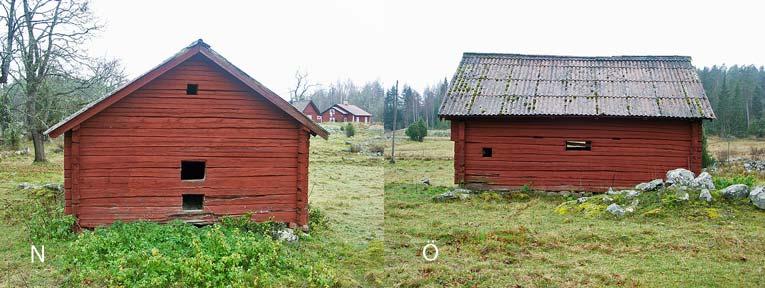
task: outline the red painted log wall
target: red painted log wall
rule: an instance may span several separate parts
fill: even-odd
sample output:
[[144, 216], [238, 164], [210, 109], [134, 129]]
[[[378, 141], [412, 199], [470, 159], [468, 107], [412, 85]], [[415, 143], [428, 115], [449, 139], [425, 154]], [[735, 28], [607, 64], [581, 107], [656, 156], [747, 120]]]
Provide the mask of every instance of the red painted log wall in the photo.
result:
[[[296, 121], [206, 59], [197, 55], [169, 71], [65, 134], [65, 167], [66, 211], [75, 215], [83, 228], [109, 224], [116, 220], [128, 221], [141, 219], [161, 221], [185, 219], [209, 222], [223, 215], [236, 215], [251, 212], [256, 220], [270, 219], [302, 225], [307, 223], [307, 176], [309, 133]], [[184, 181], [180, 179], [180, 160], [206, 160], [205, 180]], [[182, 194], [205, 194], [203, 213], [185, 213], [182, 209]], [[186, 95], [187, 83], [199, 84], [199, 95]]]
[[[653, 119], [549, 119], [484, 120], [452, 120], [452, 137], [455, 147], [455, 183], [481, 189], [513, 189], [528, 184], [535, 188], [556, 191], [564, 190], [605, 191], [610, 187], [619, 188], [631, 187], [638, 183], [664, 177], [666, 171], [675, 168], [687, 168], [699, 174], [701, 167], [701, 121]], [[592, 151], [565, 151], [566, 140], [592, 140]], [[492, 148], [492, 157], [483, 157], [482, 152], [483, 147]]]

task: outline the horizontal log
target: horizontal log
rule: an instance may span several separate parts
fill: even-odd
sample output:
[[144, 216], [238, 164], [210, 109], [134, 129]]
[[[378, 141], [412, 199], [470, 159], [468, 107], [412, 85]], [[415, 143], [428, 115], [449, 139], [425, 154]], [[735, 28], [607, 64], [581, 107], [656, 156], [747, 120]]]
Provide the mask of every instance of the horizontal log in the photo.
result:
[[[128, 169], [121, 168], [115, 169], [85, 169], [80, 171], [80, 177], [163, 177], [179, 179], [181, 170], [179, 166], [172, 168], [150, 168]], [[209, 168], [205, 169], [205, 178], [209, 179], [229, 177], [250, 177], [273, 176], [283, 176], [294, 175], [297, 173], [295, 168], [250, 167], [246, 168]]]
[[[80, 161], [82, 170], [93, 169], [134, 168], [176, 168], [180, 166], [180, 161], [185, 160], [192, 160], [197, 158], [185, 156], [92, 156], [82, 155]], [[226, 168], [269, 167], [285, 168], [296, 167], [297, 159], [296, 154], [289, 158], [248, 158], [244, 159], [231, 157], [205, 157], [206, 167], [211, 168]]]
[[254, 197], [272, 195], [295, 195], [297, 188], [296, 183], [277, 183], [269, 187], [232, 185], [224, 186], [198, 186], [191, 189], [182, 185], [178, 185], [158, 187], [154, 187], [150, 189], [130, 187], [126, 187], [117, 185], [105, 187], [98, 187], [94, 188], [84, 187], [80, 189], [81, 199], [100, 198], [141, 197], [156, 197], [160, 196], [173, 197], [179, 197], [184, 194], [201, 194], [212, 197], [243, 197], [241, 196]]
[[244, 127], [249, 128], [292, 128], [297, 129], [298, 125], [294, 120], [288, 119], [231, 119], [224, 116], [211, 118], [178, 118], [169, 116], [167, 117], [137, 117], [123, 116], [117, 117], [106, 115], [94, 119], [94, 121], [86, 121], [80, 126], [86, 128], [92, 127], [95, 128], [160, 128], [168, 129], [181, 128], [191, 128], [195, 129], [202, 128], [240, 128]]
[[145, 156], [172, 156], [185, 157], [189, 159], [203, 159], [209, 157], [221, 157], [244, 158], [250, 157], [267, 158], [286, 158], [295, 157], [296, 147], [259, 147], [254, 147], [153, 147], [121, 148], [85, 147], [81, 148], [80, 156], [114, 156], [133, 155], [134, 157]]
[[[175, 196], [130, 197], [125, 197], [83, 198], [79, 200], [79, 206], [84, 208], [87, 207], [176, 207], [182, 207], [183, 201], [182, 194]], [[246, 205], [250, 206], [263, 205], [286, 205], [292, 207], [296, 206], [296, 194], [286, 195], [238, 196], [228, 196], [224, 197], [212, 195], [205, 195], [203, 203], [204, 207], [222, 206], [231, 205]]]
[[[129, 222], [143, 220], [150, 220], [160, 222], [167, 222], [176, 219], [184, 218], [179, 215], [149, 215], [145, 217], [135, 217], [119, 219], [112, 216], [87, 215], [80, 217], [79, 222], [81, 227], [91, 228], [109, 225], [118, 220], [125, 222]], [[277, 211], [279, 212], [261, 213], [256, 213], [252, 215], [252, 220], [261, 221], [271, 220], [281, 222], [296, 222], [296, 212], [292, 211]], [[239, 214], [213, 215], [214, 218], [209, 220], [212, 221], [223, 216], [233, 216], [242, 215], [246, 213], [241, 213]]]
[[176, 177], [153, 177], [137, 176], [133, 177], [129, 176], [123, 177], [89, 177], [80, 179], [80, 188], [125, 187], [135, 189], [151, 189], [155, 187], [188, 187], [190, 190], [198, 187], [223, 187], [227, 188], [244, 187], [275, 187], [289, 183], [294, 183], [297, 177], [294, 174], [289, 176], [265, 176], [249, 177], [245, 178], [241, 177], [221, 177], [206, 179], [203, 181], [181, 181]]

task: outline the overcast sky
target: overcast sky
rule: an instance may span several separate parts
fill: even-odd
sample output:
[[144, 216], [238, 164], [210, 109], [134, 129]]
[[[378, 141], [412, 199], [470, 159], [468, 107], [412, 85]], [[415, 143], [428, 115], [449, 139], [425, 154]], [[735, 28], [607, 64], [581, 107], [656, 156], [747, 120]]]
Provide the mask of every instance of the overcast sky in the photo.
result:
[[717, 1], [713, 4], [705, 4], [701, 1], [474, 1], [203, 1], [117, 1], [97, 0], [92, 3], [93, 11], [107, 26], [90, 44], [91, 55], [120, 58], [131, 78], [142, 74], [196, 39], [202, 38], [218, 52], [259, 81], [287, 99], [297, 68], [308, 73], [312, 81], [324, 84], [348, 78], [358, 83], [380, 79], [388, 86], [397, 80], [410, 84], [419, 90], [444, 78], [451, 78], [463, 52], [483, 52], [599, 56], [622, 55], [685, 55], [693, 57], [693, 63], [698, 67], [720, 64], [746, 64], [765, 65], [765, 7], [757, 1]]

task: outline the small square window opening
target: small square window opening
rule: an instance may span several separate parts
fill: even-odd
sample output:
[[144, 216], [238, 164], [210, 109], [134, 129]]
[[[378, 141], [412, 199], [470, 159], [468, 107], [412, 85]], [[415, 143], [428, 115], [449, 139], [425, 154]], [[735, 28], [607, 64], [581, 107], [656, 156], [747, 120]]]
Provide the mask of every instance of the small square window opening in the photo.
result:
[[181, 161], [181, 180], [204, 180], [205, 176], [206, 164], [204, 161]]
[[183, 200], [182, 205], [183, 210], [203, 210], [204, 195], [202, 194], [183, 194], [182, 196]]
[[482, 156], [485, 157], [492, 157], [493, 152], [492, 149], [492, 148], [491, 148], [486, 147], [482, 148]]
[[186, 93], [188, 95], [197, 95], [198, 93], [198, 84], [187, 84]]

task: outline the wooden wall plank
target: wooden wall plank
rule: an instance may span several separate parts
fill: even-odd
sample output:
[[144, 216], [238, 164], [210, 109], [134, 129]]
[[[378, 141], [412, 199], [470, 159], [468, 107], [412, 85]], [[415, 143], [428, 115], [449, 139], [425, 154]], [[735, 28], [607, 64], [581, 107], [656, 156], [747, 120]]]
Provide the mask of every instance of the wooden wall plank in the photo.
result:
[[[595, 191], [605, 191], [609, 187], [624, 188], [656, 178], [662, 178], [667, 170], [683, 167], [699, 172], [701, 166], [696, 157], [700, 154], [700, 125], [682, 120], [610, 119], [549, 119], [482, 120], [452, 121], [452, 139], [455, 143], [455, 182], [462, 178], [466, 184], [482, 185], [488, 188], [515, 188], [528, 184], [540, 189], [553, 190], [568, 189]], [[565, 140], [590, 140], [593, 148], [589, 151], [565, 151]], [[492, 148], [492, 157], [483, 157], [482, 152], [483, 147]]]
[[[255, 220], [273, 219], [292, 223], [307, 224], [307, 191], [308, 139], [311, 135], [297, 121], [209, 62], [192, 57], [82, 123], [72, 136], [71, 149], [71, 177], [71, 212], [77, 216], [82, 227], [92, 227], [106, 225], [116, 220], [130, 221], [144, 219], [159, 221], [179, 220], [212, 221], [224, 215], [239, 215], [251, 211]], [[180, 181], [180, 160], [204, 160], [206, 165], [205, 179], [201, 181]], [[205, 194], [204, 212], [194, 214], [182, 210], [182, 194]], [[199, 84], [199, 94], [185, 95], [187, 83]]]

